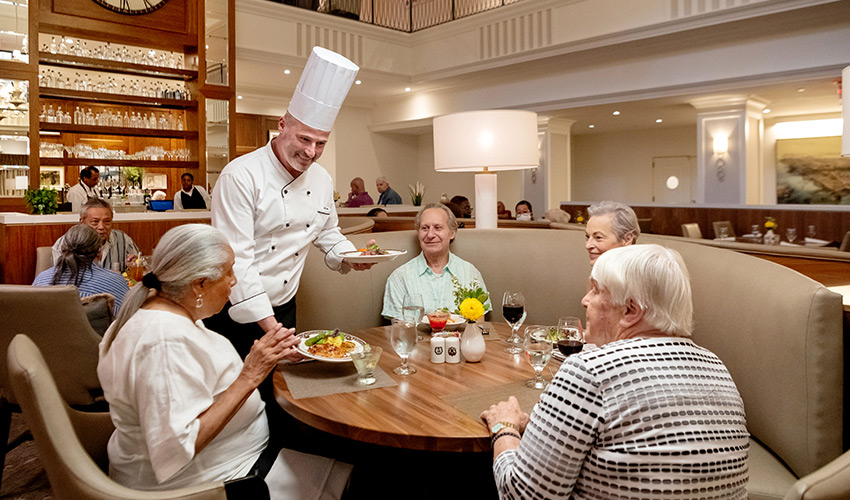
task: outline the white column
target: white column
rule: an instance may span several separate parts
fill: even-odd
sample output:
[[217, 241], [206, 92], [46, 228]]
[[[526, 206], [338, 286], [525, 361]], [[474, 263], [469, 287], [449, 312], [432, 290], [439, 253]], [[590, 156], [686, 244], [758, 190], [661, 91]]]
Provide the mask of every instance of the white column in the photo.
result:
[[[709, 204], [723, 203], [728, 204], [764, 204], [768, 193], [775, 191], [775, 173], [765, 171], [762, 157], [763, 125], [761, 112], [767, 104], [754, 98], [740, 97], [724, 97], [695, 100], [689, 103], [699, 110], [697, 117], [697, 202]], [[715, 151], [715, 146], [724, 142], [722, 138], [726, 138], [727, 152]]]
[[532, 202], [536, 219], [541, 218], [549, 208], [558, 208], [561, 201], [571, 201], [571, 127], [576, 121], [562, 118], [538, 117], [538, 129], [540, 160], [540, 166], [524, 173], [524, 198]]

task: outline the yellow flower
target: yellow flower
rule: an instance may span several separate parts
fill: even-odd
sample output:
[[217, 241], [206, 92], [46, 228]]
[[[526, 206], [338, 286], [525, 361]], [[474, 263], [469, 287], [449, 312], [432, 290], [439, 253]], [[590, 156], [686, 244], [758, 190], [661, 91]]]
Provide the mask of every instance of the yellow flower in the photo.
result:
[[485, 312], [483, 304], [478, 299], [472, 298], [465, 298], [459, 307], [460, 314], [469, 321], [475, 321], [483, 316]]

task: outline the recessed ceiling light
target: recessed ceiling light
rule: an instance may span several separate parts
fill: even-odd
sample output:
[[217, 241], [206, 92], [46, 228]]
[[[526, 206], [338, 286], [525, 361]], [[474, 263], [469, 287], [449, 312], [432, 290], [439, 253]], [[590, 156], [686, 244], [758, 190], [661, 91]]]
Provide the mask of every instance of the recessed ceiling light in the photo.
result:
[[799, 93], [805, 92], [807, 90], [804, 88], [798, 88], [797, 91]]
[[239, 94], [236, 98], [238, 99], [236, 100], [240, 100], [244, 98], [240, 95]]
[[289, 69], [285, 69], [284, 72], [285, 75], [287, 75], [291, 74], [291, 71]]
[[767, 114], [771, 112], [771, 109], [769, 108], [764, 108], [762, 112], [763, 114]]
[[403, 90], [406, 92], [410, 92], [412, 89], [409, 87], [407, 87]]
[[354, 82], [356, 85], [360, 85], [362, 83], [361, 80], [357, 79], [359, 80], [357, 80]]
[[590, 128], [595, 128], [595, 125], [591, 124], [587, 127]]
[[662, 123], [663, 121], [663, 119], [659, 118], [654, 121], [657, 123]]
[[615, 117], [616, 116], [620, 115], [620, 112], [619, 111], [615, 111], [612, 113]]

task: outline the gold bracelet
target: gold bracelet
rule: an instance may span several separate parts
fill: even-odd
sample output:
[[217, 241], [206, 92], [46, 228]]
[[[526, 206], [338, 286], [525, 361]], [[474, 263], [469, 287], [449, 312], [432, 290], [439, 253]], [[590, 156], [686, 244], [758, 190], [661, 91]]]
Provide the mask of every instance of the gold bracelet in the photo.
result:
[[521, 436], [517, 433], [505, 431], [506, 432], [500, 432], [494, 435], [491, 439], [491, 446], [494, 446], [496, 441], [500, 438], [506, 436], [512, 436], [518, 439], [521, 439]]

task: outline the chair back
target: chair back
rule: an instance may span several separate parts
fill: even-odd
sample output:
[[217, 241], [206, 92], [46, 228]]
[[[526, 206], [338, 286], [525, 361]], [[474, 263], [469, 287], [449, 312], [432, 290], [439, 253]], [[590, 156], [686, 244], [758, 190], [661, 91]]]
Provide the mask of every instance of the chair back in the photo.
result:
[[[23, 333], [29, 336], [39, 347], [47, 360], [61, 395], [69, 405], [91, 405], [102, 399], [102, 391], [97, 377], [98, 345], [101, 339], [92, 328], [84, 312], [76, 287], [66, 285], [62, 286], [36, 287], [25, 285], [0, 285], [0, 315], [3, 319], [0, 329], [0, 360], [6, 360], [5, 352], [9, 343], [15, 335]], [[13, 395], [8, 390], [7, 369], [0, 367], [0, 390], [5, 398], [14, 403]]]
[[823, 467], [799, 479], [785, 495], [784, 500], [844, 500], [850, 497], [850, 451], [843, 454]]
[[28, 426], [34, 435], [35, 443], [49, 479], [54, 497], [59, 500], [226, 500], [223, 483], [213, 483], [201, 486], [161, 492], [138, 492], [120, 485], [108, 477], [86, 449], [91, 449], [103, 465], [108, 437], [113, 429], [107, 413], [95, 413], [85, 414], [71, 410], [63, 400], [47, 363], [35, 343], [25, 335], [16, 335], [10, 343], [5, 358], [7, 362], [9, 380], [19, 402]]
[[686, 238], [702, 239], [701, 231], [697, 223], [686, 223], [681, 225], [682, 229], [683, 235]]
[[41, 247], [36, 247], [36, 265], [35, 274], [36, 276], [42, 272], [50, 268], [54, 265], [52, 254], [52, 247], [48, 246]]
[[850, 252], [850, 231], [848, 231], [844, 236], [843, 240], [839, 248], [839, 251], [843, 251]]
[[711, 224], [713, 225], [714, 235], [715, 238], [720, 238], [721, 232], [721, 228], [726, 228], [726, 237], [735, 237], [736, 235], [733, 227], [730, 221], [715, 221]]

